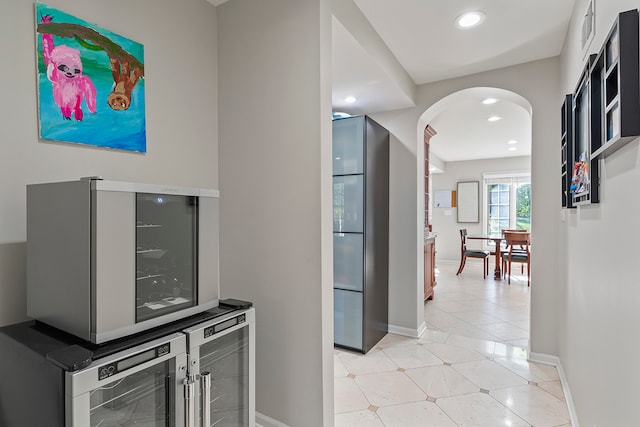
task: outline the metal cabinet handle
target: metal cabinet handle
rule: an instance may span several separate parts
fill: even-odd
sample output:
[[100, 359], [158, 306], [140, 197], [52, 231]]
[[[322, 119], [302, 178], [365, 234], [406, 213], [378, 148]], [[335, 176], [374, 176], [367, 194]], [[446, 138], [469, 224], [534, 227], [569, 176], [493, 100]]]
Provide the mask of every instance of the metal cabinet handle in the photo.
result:
[[210, 403], [211, 375], [209, 371], [200, 373], [201, 387], [201, 397], [202, 419], [202, 427], [210, 427], [211, 419]]
[[195, 393], [195, 381], [194, 376], [190, 375], [183, 380], [184, 393], [185, 405], [185, 427], [196, 427], [195, 412], [195, 401], [194, 397]]

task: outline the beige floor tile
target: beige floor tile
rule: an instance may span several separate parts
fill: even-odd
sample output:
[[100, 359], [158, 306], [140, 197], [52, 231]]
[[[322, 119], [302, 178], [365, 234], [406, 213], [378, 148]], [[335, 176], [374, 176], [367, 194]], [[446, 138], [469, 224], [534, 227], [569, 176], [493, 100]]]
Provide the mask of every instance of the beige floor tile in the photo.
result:
[[491, 391], [490, 395], [526, 421], [535, 426], [553, 426], [565, 424], [570, 421], [566, 404], [563, 400], [558, 399], [549, 393], [536, 386], [530, 385], [515, 387]]
[[406, 375], [410, 378], [429, 396], [435, 398], [447, 397], [471, 393], [480, 391], [480, 388], [450, 366], [436, 366], [430, 367], [412, 369], [406, 370]]
[[502, 343], [496, 342], [494, 354], [494, 358], [512, 358], [527, 359], [528, 355], [528, 351], [526, 346], [515, 345], [508, 343]]
[[494, 358], [495, 362], [505, 367], [520, 376], [535, 383], [555, 380], [559, 379], [558, 373], [555, 367], [537, 363], [517, 358]]
[[426, 343], [422, 345], [428, 350], [446, 363], [457, 363], [482, 360], [487, 359], [484, 355], [474, 350], [449, 344], [437, 343]]
[[415, 345], [418, 341], [418, 339], [390, 333], [388, 333], [377, 343], [375, 347], [379, 349], [383, 349], [387, 347], [402, 345]]
[[488, 357], [493, 357], [495, 352], [496, 345], [496, 341], [488, 340], [478, 339], [455, 335], [450, 335], [446, 342], [448, 344], [470, 349], [478, 352]]
[[496, 323], [481, 325], [478, 326], [480, 329], [497, 337], [500, 341], [512, 340], [527, 339], [529, 336], [529, 332], [520, 328], [510, 323], [506, 322], [499, 322], [501, 323]]
[[442, 330], [452, 335], [457, 335], [464, 336], [470, 338], [480, 339], [485, 340], [500, 340], [500, 338], [485, 330], [478, 326], [473, 325], [469, 324], [461, 325], [462, 326], [443, 328]]
[[555, 397], [561, 400], [565, 400], [565, 398], [560, 380], [553, 380], [555, 381], [539, 382], [538, 381], [537, 386], [551, 394]]
[[440, 329], [462, 326], [462, 327], [470, 325], [469, 323], [449, 313], [444, 312], [436, 308], [432, 308], [425, 311], [425, 321], [434, 326], [435, 328]]
[[453, 313], [454, 316], [469, 323], [473, 325], [477, 325], [488, 324], [500, 322], [503, 320], [489, 314], [485, 311], [476, 310], [474, 311], [468, 311], [456, 313]]
[[353, 379], [344, 377], [346, 378], [336, 378], [334, 381], [334, 412], [338, 413], [354, 411], [368, 408], [370, 406], [370, 402], [366, 398]]
[[385, 427], [378, 417], [374, 412], [367, 410], [360, 410], [362, 411], [357, 411], [338, 414], [335, 415], [335, 427]]
[[509, 340], [503, 341], [504, 343], [509, 345], [514, 346], [525, 348], [528, 348], [529, 342], [528, 338], [524, 338], [526, 339]]
[[394, 371], [398, 368], [385, 353], [379, 350], [373, 349], [364, 355], [353, 352], [342, 352], [338, 356], [349, 373], [356, 375], [358, 375]]
[[457, 313], [466, 312], [474, 308], [469, 305], [469, 301], [454, 301], [442, 302], [438, 300], [433, 300], [433, 307], [437, 308], [442, 311], [446, 313], [453, 314]]
[[342, 377], [346, 377], [349, 373], [344, 365], [341, 360], [337, 353], [334, 353], [334, 377], [337, 378]]
[[422, 343], [428, 342], [443, 343], [451, 336], [447, 333], [440, 331], [427, 328], [418, 341]]
[[521, 329], [528, 331], [530, 330], [530, 322], [528, 317], [527, 319], [517, 320], [508, 323], [514, 324], [513, 325], [518, 327]]
[[369, 402], [373, 405], [380, 407], [392, 405], [426, 400], [426, 394], [402, 372], [392, 372], [357, 376], [354, 380]]
[[478, 361], [455, 364], [451, 366], [457, 371], [482, 389], [491, 390], [527, 384], [529, 382], [508, 369], [490, 360]]
[[443, 361], [423, 346], [419, 345], [417, 343], [411, 346], [404, 346], [388, 347], [383, 350], [386, 355], [400, 368], [406, 369], [430, 366], [442, 365]]
[[436, 404], [461, 427], [495, 427], [499, 426], [522, 427], [530, 427], [530, 425], [490, 396], [483, 393], [475, 393], [464, 395], [444, 398], [436, 400]]
[[456, 427], [456, 425], [436, 404], [426, 401], [383, 407], [378, 410], [377, 414], [384, 423], [385, 427]]

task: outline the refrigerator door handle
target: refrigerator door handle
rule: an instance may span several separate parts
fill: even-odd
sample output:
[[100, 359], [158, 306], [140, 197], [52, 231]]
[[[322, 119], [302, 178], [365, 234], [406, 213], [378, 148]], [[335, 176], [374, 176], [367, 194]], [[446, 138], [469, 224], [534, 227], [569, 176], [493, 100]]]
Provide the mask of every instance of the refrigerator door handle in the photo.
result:
[[209, 371], [200, 373], [201, 387], [201, 397], [202, 419], [202, 427], [210, 427], [210, 422], [211, 415], [210, 408], [211, 398], [210, 400], [211, 379], [211, 375]]
[[196, 427], [195, 412], [195, 375], [188, 375], [183, 381], [184, 394], [185, 404], [185, 427]]

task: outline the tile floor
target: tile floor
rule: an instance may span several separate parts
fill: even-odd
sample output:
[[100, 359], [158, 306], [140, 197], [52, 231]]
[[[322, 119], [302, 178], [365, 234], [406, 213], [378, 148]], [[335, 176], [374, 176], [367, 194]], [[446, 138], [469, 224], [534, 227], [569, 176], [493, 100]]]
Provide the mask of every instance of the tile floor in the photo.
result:
[[438, 284], [435, 290], [435, 299], [425, 304], [425, 320], [428, 329], [419, 340], [389, 333], [366, 355], [335, 348], [334, 357], [335, 395], [335, 427], [351, 426], [492, 427], [502, 426], [569, 427], [571, 423], [556, 368], [527, 361], [527, 349], [529, 322], [529, 292], [525, 276], [512, 278], [511, 285], [489, 279], [483, 281], [481, 265], [467, 263], [461, 276], [456, 276], [457, 265], [440, 263], [438, 267]]

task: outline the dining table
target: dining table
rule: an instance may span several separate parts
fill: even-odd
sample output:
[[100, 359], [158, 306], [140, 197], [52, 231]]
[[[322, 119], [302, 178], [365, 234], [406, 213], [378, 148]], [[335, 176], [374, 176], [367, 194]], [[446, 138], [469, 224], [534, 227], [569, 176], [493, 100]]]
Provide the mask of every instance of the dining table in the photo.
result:
[[490, 233], [488, 234], [470, 234], [466, 236], [467, 239], [472, 240], [490, 240], [494, 242], [495, 246], [495, 259], [494, 280], [501, 280], [502, 278], [501, 263], [502, 241], [506, 240], [505, 239], [503, 234], [497, 234]]

